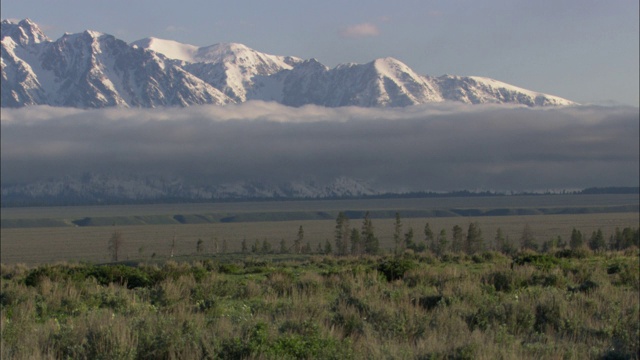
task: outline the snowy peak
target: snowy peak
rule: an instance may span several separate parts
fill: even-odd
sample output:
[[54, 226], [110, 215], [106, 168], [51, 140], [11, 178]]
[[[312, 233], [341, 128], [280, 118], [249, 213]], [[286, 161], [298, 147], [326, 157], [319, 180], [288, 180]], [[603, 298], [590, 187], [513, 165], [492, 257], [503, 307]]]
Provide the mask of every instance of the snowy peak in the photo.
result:
[[[296, 66], [291, 71], [283, 72], [276, 76], [282, 81], [282, 88], [281, 103], [292, 106], [299, 106], [310, 104], [332, 107], [347, 106], [378, 107], [396, 107], [442, 101], [441, 97], [430, 80], [417, 74], [406, 65], [398, 60], [391, 58], [381, 58], [366, 64], [357, 64], [351, 63], [339, 65], [332, 69], [326, 67], [315, 60], [306, 61]], [[255, 96], [262, 99], [268, 98]]]
[[151, 37], [133, 42], [131, 45], [145, 49], [152, 50], [165, 56], [170, 59], [184, 61], [190, 63], [222, 63], [235, 64], [249, 68], [251, 65], [263, 63], [283, 69], [289, 69], [295, 64], [302, 62], [302, 59], [288, 56], [278, 56], [262, 53], [250, 48], [245, 45], [238, 43], [220, 43], [204, 47], [200, 47], [175, 41]]
[[2, 44], [2, 106], [15, 107], [30, 105], [46, 105], [85, 108], [97, 108], [110, 106], [127, 107], [186, 106], [197, 104], [226, 104], [233, 101], [216, 89], [177, 65], [168, 62], [154, 53], [135, 48], [111, 35], [93, 31], [85, 31], [77, 34], [66, 34], [54, 42], [33, 43], [16, 49], [12, 38], [4, 37]]
[[391, 57], [385, 57], [376, 59], [370, 63], [376, 70], [382, 74], [389, 76], [393, 76], [398, 73], [402, 72], [407, 73], [414, 73], [407, 65], [396, 59]]
[[379, 105], [403, 106], [419, 104], [427, 102], [440, 102], [444, 100], [438, 92], [435, 85], [427, 78], [419, 75], [405, 64], [398, 60], [390, 57], [373, 60], [371, 64], [380, 77], [379, 84], [382, 96]]
[[89, 30], [74, 34], [66, 34], [55, 41], [49, 40], [35, 23], [27, 19], [18, 22], [2, 20], [1, 65], [2, 74], [1, 107], [17, 107], [41, 104], [87, 108], [111, 106], [130, 107], [187, 106], [198, 104], [215, 104], [220, 105], [254, 100], [274, 101], [290, 106], [318, 105], [322, 106], [401, 107], [435, 102], [452, 101], [474, 104], [490, 103], [535, 106], [571, 105], [575, 103], [559, 97], [528, 90], [488, 78], [452, 76], [433, 77], [418, 74], [401, 61], [390, 57], [377, 59], [365, 64], [346, 63], [330, 69], [315, 59], [305, 60], [296, 57], [272, 55], [260, 52], [238, 43], [221, 43], [203, 47], [151, 37], [128, 44], [111, 35]]
[[220, 43], [211, 46], [200, 48], [197, 53], [195, 60], [199, 62], [220, 63], [231, 63], [249, 69], [253, 66], [258, 67], [257, 71], [262, 75], [270, 74], [285, 69], [291, 69], [293, 65], [303, 61], [299, 58], [288, 56], [277, 56], [259, 52], [239, 43]]
[[176, 41], [151, 37], [143, 39], [131, 43], [132, 46], [151, 50], [160, 54], [162, 54], [168, 58], [188, 62], [194, 62], [195, 55], [198, 50], [198, 46], [180, 43]]
[[2, 38], [8, 36], [12, 38], [15, 43], [23, 46], [50, 41], [37, 25], [29, 19], [25, 19], [16, 23], [9, 20], [2, 20], [0, 32]]
[[575, 105], [575, 102], [555, 96], [528, 90], [489, 78], [473, 76], [464, 77], [460, 76], [445, 75], [435, 79], [445, 99], [452, 101], [457, 101], [470, 104], [495, 103], [502, 104], [520, 104], [530, 106], [558, 106]]
[[136, 41], [131, 45], [154, 51], [174, 60], [182, 61], [185, 69], [209, 84], [217, 88], [236, 101], [243, 102], [247, 100], [248, 89], [253, 86], [255, 76], [269, 76], [284, 70], [290, 70], [297, 64], [302, 62], [300, 58], [271, 55], [259, 52], [239, 43], [221, 43], [203, 47], [198, 47], [173, 41], [154, 38], [149, 38]]

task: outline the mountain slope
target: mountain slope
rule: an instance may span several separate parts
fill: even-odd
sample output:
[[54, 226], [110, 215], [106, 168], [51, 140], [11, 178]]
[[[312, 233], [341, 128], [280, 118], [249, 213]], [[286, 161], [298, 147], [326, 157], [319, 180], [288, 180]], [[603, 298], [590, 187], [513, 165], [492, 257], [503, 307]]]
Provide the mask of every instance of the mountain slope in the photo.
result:
[[452, 76], [433, 77], [416, 73], [401, 61], [391, 58], [381, 58], [365, 64], [343, 64], [330, 69], [314, 59], [306, 60], [290, 56], [278, 56], [262, 53], [238, 43], [223, 43], [201, 47], [155, 38], [143, 39], [130, 44], [109, 35], [91, 31], [75, 34], [67, 34], [54, 41], [49, 40], [36, 24], [27, 19], [17, 23], [2, 20], [1, 58], [2, 82], [1, 106], [6, 107], [17, 107], [42, 104], [86, 108], [97, 108], [109, 106], [128, 107], [185, 106], [200, 104], [224, 104], [244, 102], [252, 99], [274, 101], [291, 106], [312, 104], [330, 107], [349, 106], [374, 107], [401, 107], [435, 102], [452, 101], [473, 104], [491, 103], [536, 106], [570, 105], [575, 103], [562, 98], [524, 89], [489, 78]]
[[[274, 81], [270, 79], [262, 79], [258, 82], [259, 86], [252, 92], [252, 98], [264, 100], [278, 99], [283, 104], [293, 106], [301, 106], [307, 104], [315, 104], [329, 107], [348, 106], [377, 107], [396, 106], [406, 106], [432, 102], [439, 102], [443, 100], [433, 83], [428, 79], [417, 74], [402, 62], [392, 58], [376, 59], [368, 64], [345, 64], [329, 69], [313, 59], [300, 64], [290, 71], [284, 72], [276, 75], [278, 86], [274, 85]], [[277, 97], [272, 94], [275, 87], [281, 89]]]
[[524, 89], [489, 78], [471, 76], [467, 77], [457, 76], [445, 75], [434, 79], [435, 84], [438, 86], [442, 95], [446, 100], [457, 101], [470, 104], [493, 103], [508, 103], [521, 104], [529, 106], [547, 106], [570, 105], [575, 104], [565, 99], [555, 96], [545, 94]]
[[[196, 104], [225, 104], [233, 101], [218, 90], [156, 53], [134, 48], [112, 36], [91, 31], [76, 34], [66, 34], [55, 42], [47, 41], [16, 43], [13, 36], [2, 36], [2, 106], [13, 107], [40, 104], [86, 108], [96, 108], [108, 106], [137, 107], [150, 107], [170, 105], [186, 106]], [[3, 21], [3, 29], [7, 29], [7, 33], [18, 33], [23, 27]], [[26, 34], [23, 38], [30, 39], [33, 34]], [[39, 32], [35, 27], [34, 34]]]
[[233, 43], [222, 43], [204, 47], [198, 47], [191, 45], [183, 44], [173, 41], [154, 38], [149, 38], [136, 41], [131, 45], [161, 53], [168, 58], [181, 61], [184, 69], [225, 93], [229, 97], [239, 102], [247, 101], [247, 90], [253, 86], [253, 78], [257, 76], [269, 76], [284, 70], [288, 70], [303, 60], [293, 57], [287, 57], [271, 55], [259, 52], [241, 44]]

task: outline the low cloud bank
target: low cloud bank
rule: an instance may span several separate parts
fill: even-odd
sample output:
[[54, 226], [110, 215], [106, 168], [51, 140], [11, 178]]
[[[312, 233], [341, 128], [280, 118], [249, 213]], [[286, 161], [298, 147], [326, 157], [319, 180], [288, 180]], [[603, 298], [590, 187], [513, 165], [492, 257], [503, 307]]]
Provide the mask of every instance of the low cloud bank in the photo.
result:
[[197, 183], [227, 183], [237, 181], [258, 181], [283, 182], [295, 180], [329, 181], [339, 176], [362, 180], [379, 189], [389, 191], [444, 191], [466, 189], [509, 191], [582, 188], [596, 186], [637, 186], [639, 178], [639, 108], [582, 106], [559, 108], [533, 108], [493, 106], [471, 106], [445, 103], [394, 109], [330, 108], [311, 106], [292, 108], [273, 103], [250, 102], [241, 105], [192, 107], [188, 108], [83, 110], [45, 107], [31, 107], [20, 109], [1, 109], [1, 179], [3, 185], [34, 182], [45, 179], [93, 173], [180, 176]]

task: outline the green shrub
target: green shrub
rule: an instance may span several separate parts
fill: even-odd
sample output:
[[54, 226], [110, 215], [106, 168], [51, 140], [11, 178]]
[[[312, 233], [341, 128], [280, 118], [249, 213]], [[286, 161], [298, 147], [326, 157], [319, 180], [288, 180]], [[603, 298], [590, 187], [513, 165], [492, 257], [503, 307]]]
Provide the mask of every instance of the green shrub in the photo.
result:
[[422, 360], [473, 360], [477, 358], [477, 354], [478, 346], [474, 344], [468, 344], [466, 345], [460, 346], [453, 349], [448, 352], [443, 353], [437, 352], [432, 352], [417, 356], [417, 359]]
[[586, 248], [580, 247], [582, 248], [570, 249], [564, 249], [557, 251], [554, 255], [555, 257], [560, 258], [567, 258], [582, 259], [586, 258], [589, 254], [589, 252]]
[[534, 331], [541, 333], [547, 333], [551, 328], [554, 331], [559, 331], [562, 325], [562, 320], [559, 307], [555, 302], [551, 304], [545, 303], [536, 305], [535, 316]]
[[218, 270], [220, 273], [227, 274], [239, 274], [242, 272], [242, 268], [238, 265], [233, 263], [230, 263], [226, 264], [220, 264]]
[[498, 271], [489, 274], [489, 275], [482, 278], [482, 282], [493, 287], [497, 291], [506, 292], [510, 292], [515, 289], [514, 278], [513, 272]]
[[534, 273], [528, 281], [526, 285], [533, 286], [554, 287], [559, 288], [563, 288], [566, 284], [566, 280], [562, 277], [555, 274], [546, 274]]
[[430, 296], [426, 296], [417, 298], [413, 300], [414, 305], [418, 305], [428, 311], [430, 311], [441, 305], [450, 305], [450, 300], [441, 295], [432, 295]]
[[586, 280], [578, 286], [574, 287], [569, 287], [568, 290], [572, 292], [582, 292], [587, 293], [592, 291], [598, 287], [597, 283], [591, 280]]
[[548, 269], [558, 264], [559, 264], [559, 258], [546, 254], [542, 254], [527, 252], [521, 254], [516, 256], [513, 260], [513, 264], [519, 265], [523, 265], [528, 264], [544, 269]]
[[384, 260], [377, 266], [377, 270], [383, 274], [388, 281], [397, 280], [403, 278], [405, 273], [410, 270], [415, 268], [417, 265], [414, 261], [407, 259], [397, 257], [390, 259]]
[[139, 268], [135, 268], [122, 265], [117, 265], [113, 266], [97, 266], [90, 268], [86, 275], [88, 277], [93, 277], [102, 285], [107, 285], [112, 283], [116, 283], [120, 285], [126, 285], [130, 289], [141, 287], [148, 287], [155, 285], [155, 281], [150, 278], [146, 272]]

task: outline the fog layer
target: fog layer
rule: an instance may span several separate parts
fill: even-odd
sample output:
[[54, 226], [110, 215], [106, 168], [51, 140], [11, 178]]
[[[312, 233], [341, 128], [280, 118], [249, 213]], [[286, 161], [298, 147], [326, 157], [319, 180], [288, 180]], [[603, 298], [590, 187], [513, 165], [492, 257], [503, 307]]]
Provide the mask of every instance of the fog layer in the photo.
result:
[[1, 109], [1, 178], [3, 185], [78, 175], [89, 172], [141, 175], [179, 176], [201, 183], [227, 183], [237, 181], [258, 181], [283, 182], [295, 180], [327, 181], [339, 177], [349, 177], [367, 182], [374, 187], [384, 191], [515, 190], [575, 189], [596, 186], [639, 186], [639, 108], [585, 106], [537, 109], [517, 107], [440, 104], [389, 109], [325, 108], [314, 106], [291, 108], [273, 103], [250, 102], [241, 105], [159, 109], [121, 109], [87, 110], [44, 107], [31, 107], [20, 109]]

